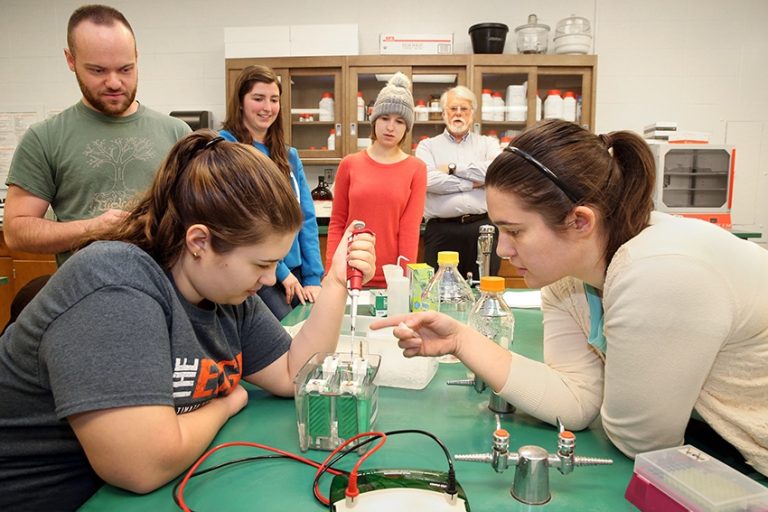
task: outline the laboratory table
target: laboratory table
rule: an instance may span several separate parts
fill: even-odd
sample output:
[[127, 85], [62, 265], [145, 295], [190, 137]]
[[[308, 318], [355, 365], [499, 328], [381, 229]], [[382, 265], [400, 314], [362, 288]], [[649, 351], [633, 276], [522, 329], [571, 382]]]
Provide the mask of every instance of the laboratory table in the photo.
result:
[[[569, 476], [550, 469], [551, 502], [540, 506], [525, 506], [510, 496], [514, 467], [499, 475], [487, 464], [456, 461], [457, 480], [464, 487], [472, 511], [609, 511], [636, 510], [623, 496], [632, 473], [633, 462], [613, 447], [602, 430], [596, 428], [576, 433], [576, 455], [613, 458], [612, 466], [576, 467]], [[446, 386], [446, 380], [467, 377], [464, 365], [441, 363], [437, 373], [424, 390], [380, 388], [377, 430], [422, 429], [432, 432], [445, 443], [452, 454], [490, 452], [491, 434], [496, 426], [494, 414], [487, 409], [488, 391], [478, 395], [472, 387]], [[192, 479], [185, 492], [186, 503], [195, 511], [315, 511], [328, 510], [314, 499], [311, 487], [315, 468], [282, 459], [238, 464]], [[248, 405], [224, 425], [212, 445], [233, 441], [256, 442], [300, 454], [294, 400], [276, 397], [247, 384], [250, 400]], [[444, 471], [448, 468], [443, 453], [436, 444], [423, 435], [398, 435], [388, 437], [385, 445], [365, 462], [361, 469], [388, 468], [408, 468]], [[149, 494], [137, 495], [106, 485], [84, 504], [82, 511], [178, 511], [171, 494], [175, 481]], [[556, 428], [521, 413], [502, 416], [501, 425], [510, 432], [510, 450], [524, 445], [539, 445], [554, 453], [556, 449]], [[541, 311], [515, 309], [516, 322], [513, 351], [541, 360]], [[202, 467], [232, 459], [268, 453], [255, 448], [236, 447], [219, 450]], [[308, 314], [309, 306], [296, 308], [283, 322], [289, 325], [301, 320]], [[329, 453], [311, 450], [303, 455], [321, 462]], [[351, 455], [341, 461], [340, 467], [348, 471], [358, 458]], [[327, 497], [331, 479], [329, 475], [321, 481], [321, 490]]]

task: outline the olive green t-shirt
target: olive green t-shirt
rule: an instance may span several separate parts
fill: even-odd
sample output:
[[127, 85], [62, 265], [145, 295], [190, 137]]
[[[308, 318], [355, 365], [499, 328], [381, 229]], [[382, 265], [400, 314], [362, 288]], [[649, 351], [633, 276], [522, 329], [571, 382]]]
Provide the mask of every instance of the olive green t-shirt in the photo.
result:
[[[95, 217], [109, 209], [130, 210], [151, 183], [155, 173], [171, 148], [180, 138], [190, 132], [189, 126], [179, 120], [139, 105], [137, 112], [125, 117], [108, 116], [87, 107], [81, 101], [57, 115], [33, 126], [26, 132], [14, 154], [6, 184], [19, 186], [28, 192], [49, 202], [58, 220], [64, 222]], [[57, 254], [57, 261], [60, 266], [72, 253]]]

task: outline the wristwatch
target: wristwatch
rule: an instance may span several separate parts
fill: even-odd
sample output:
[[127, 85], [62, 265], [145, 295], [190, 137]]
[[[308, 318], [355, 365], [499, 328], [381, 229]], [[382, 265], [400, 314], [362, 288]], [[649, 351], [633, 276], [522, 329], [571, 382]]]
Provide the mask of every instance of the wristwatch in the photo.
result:
[[455, 163], [449, 163], [448, 166], [448, 174], [450, 175], [454, 175], [457, 167]]

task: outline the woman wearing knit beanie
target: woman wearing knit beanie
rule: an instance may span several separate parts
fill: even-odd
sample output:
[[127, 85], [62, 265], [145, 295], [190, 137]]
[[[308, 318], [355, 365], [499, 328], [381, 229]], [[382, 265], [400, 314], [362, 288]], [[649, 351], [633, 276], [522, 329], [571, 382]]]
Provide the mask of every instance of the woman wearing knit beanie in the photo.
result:
[[[368, 285], [375, 288], [386, 287], [382, 266], [397, 263], [399, 255], [413, 262], [417, 261], [418, 244], [426, 192], [426, 166], [422, 161], [404, 152], [400, 146], [412, 127], [414, 118], [414, 107], [410, 81], [404, 74], [397, 72], [380, 92], [374, 105], [370, 120], [372, 124], [371, 144], [368, 148], [344, 158], [339, 165], [335, 181], [332, 213], [328, 228], [327, 255], [332, 255], [340, 242], [346, 226], [354, 219], [363, 220], [376, 235], [376, 273]], [[326, 269], [330, 264], [330, 260], [326, 261]]]

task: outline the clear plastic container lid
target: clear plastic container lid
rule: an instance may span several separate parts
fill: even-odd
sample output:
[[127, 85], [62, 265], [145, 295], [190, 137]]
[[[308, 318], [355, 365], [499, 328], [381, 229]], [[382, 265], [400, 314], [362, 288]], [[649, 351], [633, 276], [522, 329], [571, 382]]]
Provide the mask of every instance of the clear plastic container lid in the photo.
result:
[[591, 35], [591, 26], [589, 20], [586, 18], [572, 15], [557, 22], [556, 28], [555, 37], [572, 34], [586, 34]]

